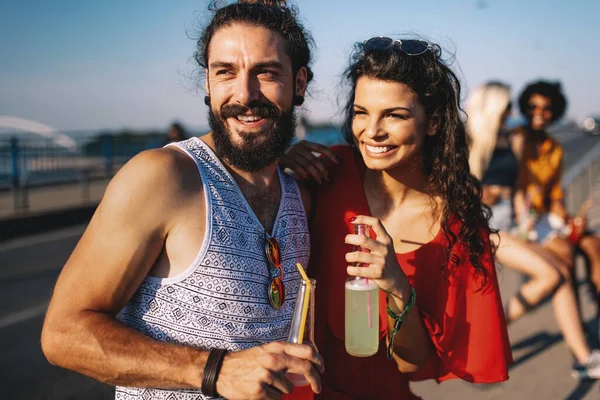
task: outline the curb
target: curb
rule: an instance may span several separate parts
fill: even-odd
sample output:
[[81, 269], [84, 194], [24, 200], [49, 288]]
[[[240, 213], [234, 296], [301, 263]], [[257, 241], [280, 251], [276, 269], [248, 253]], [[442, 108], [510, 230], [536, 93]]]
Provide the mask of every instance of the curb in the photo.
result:
[[56, 229], [89, 222], [96, 209], [98, 204], [91, 205], [53, 211], [30, 215], [13, 217], [0, 220], [0, 242], [24, 236], [50, 231]]

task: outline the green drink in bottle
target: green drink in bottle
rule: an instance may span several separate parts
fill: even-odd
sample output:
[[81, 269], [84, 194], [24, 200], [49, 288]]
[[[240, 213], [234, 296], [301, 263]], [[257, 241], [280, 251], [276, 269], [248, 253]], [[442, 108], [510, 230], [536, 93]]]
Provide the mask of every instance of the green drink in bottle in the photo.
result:
[[[379, 338], [379, 326], [378, 303], [379, 289], [375, 282], [366, 278], [349, 276], [345, 283], [345, 348], [348, 354], [358, 357], [367, 357], [373, 355], [378, 352]], [[369, 226], [362, 224], [358, 224], [354, 226], [355, 234], [368, 236]]]

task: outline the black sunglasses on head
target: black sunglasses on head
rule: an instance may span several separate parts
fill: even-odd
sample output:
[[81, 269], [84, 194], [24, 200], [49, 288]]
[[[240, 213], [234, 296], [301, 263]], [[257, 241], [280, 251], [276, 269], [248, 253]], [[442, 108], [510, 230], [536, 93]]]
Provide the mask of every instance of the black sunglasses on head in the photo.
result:
[[408, 55], [414, 56], [423, 54], [428, 51], [432, 51], [437, 57], [440, 50], [439, 46], [430, 44], [430, 43], [420, 40], [413, 39], [397, 40], [387, 37], [380, 37], [374, 37], [363, 42], [364, 50], [367, 51], [386, 51], [395, 48], [397, 48]]

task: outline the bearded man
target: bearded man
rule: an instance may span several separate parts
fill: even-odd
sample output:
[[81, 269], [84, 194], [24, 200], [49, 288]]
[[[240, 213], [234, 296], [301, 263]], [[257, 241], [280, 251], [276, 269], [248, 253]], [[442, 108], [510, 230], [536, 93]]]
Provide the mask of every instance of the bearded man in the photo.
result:
[[[315, 393], [320, 391], [321, 358], [312, 346], [285, 343], [299, 281], [295, 263], [307, 264], [310, 248], [305, 210], [309, 208], [308, 196], [303, 195], [295, 181], [281, 173], [276, 163], [292, 140], [295, 126], [294, 107], [300, 105], [312, 75], [309, 67], [311, 38], [284, 2], [247, 0], [218, 9], [199, 41], [196, 59], [205, 71], [211, 133], [139, 154], [124, 166], [114, 178], [89, 225], [59, 277], [42, 332], [42, 349], [50, 362], [116, 386], [116, 399], [191, 399], [223, 397], [230, 399], [274, 399], [294, 389], [286, 373], [303, 374]], [[120, 321], [115, 317], [122, 310]]]

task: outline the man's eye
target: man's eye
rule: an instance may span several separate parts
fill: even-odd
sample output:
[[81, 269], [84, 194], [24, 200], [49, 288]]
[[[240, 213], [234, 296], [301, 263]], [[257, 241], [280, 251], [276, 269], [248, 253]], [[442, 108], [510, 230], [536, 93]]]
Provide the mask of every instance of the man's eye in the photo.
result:
[[216, 75], [225, 75], [230, 74], [230, 71], [228, 70], [218, 70], [216, 73]]
[[273, 77], [277, 75], [275, 71], [269, 70], [262, 70], [257, 73], [260, 75], [261, 75], [269, 77]]

